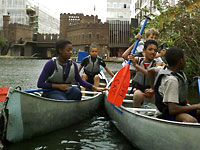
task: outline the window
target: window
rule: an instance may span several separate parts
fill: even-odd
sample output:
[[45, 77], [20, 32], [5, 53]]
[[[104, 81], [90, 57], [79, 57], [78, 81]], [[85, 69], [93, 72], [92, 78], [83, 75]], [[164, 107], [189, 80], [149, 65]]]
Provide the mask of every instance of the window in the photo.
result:
[[124, 4], [124, 8], [127, 8], [126, 4]]
[[100, 34], [98, 33], [96, 35], [98, 40], [100, 38]]
[[84, 40], [84, 32], [82, 35], [82, 39]]
[[88, 38], [91, 39], [92, 37], [92, 33], [88, 33]]

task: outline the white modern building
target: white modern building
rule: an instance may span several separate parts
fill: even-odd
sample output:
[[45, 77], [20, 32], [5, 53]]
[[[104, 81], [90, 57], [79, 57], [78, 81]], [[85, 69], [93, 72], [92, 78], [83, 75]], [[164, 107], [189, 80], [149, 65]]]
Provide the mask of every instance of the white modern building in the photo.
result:
[[109, 40], [110, 56], [113, 56], [120, 57], [125, 49], [129, 46], [129, 41], [131, 32], [130, 24], [131, 26], [131, 10], [130, 8], [132, 0], [107, 0], [107, 15], [106, 20], [109, 24]]
[[4, 26], [3, 25], [3, 15], [5, 15], [9, 14], [10, 16], [10, 23], [17, 23], [21, 24], [32, 25], [35, 30], [35, 32], [44, 33], [59, 33], [59, 24], [60, 22], [58, 17], [50, 12], [48, 9], [38, 3], [37, 3], [32, 0], [0, 0], [0, 27]]
[[107, 0], [107, 16], [106, 20], [114, 20], [127, 21], [131, 21], [131, 9], [130, 11], [131, 1], [133, 0]]

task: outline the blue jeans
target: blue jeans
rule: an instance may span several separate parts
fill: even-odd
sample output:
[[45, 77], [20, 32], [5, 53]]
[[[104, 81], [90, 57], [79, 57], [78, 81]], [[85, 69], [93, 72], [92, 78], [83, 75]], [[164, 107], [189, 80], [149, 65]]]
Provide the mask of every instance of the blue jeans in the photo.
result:
[[77, 87], [71, 87], [69, 90], [65, 91], [59, 90], [55, 90], [57, 89], [48, 92], [44, 92], [43, 95], [44, 97], [58, 100], [76, 100], [80, 101], [82, 96], [80, 89]]

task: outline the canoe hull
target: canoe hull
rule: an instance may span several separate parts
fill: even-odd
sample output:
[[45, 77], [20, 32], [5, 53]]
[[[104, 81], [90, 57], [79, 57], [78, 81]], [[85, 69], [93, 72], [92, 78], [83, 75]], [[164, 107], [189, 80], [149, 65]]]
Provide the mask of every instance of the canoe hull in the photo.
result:
[[43, 135], [50, 132], [54, 131], [58, 129], [64, 128], [79, 122], [92, 116], [100, 109], [103, 107], [103, 102], [104, 94], [98, 94], [90, 99], [79, 101], [63, 101], [53, 100], [29, 94], [16, 90], [10, 90], [8, 95], [9, 99], [5, 108], [8, 110], [8, 119], [6, 131], [6, 140], [12, 142], [16, 142], [21, 141], [25, 139], [29, 139], [36, 136]]
[[167, 121], [148, 116], [143, 115], [135, 112], [131, 112], [125, 109], [125, 107], [116, 107], [112, 105], [109, 101], [108, 102], [105, 95], [105, 99], [104, 103], [106, 111], [114, 124], [125, 137], [136, 147], [143, 150], [156, 150], [154, 149], [161, 150], [181, 150], [200, 149], [200, 145], [199, 141], [200, 137], [200, 125], [198, 124], [186, 123]]

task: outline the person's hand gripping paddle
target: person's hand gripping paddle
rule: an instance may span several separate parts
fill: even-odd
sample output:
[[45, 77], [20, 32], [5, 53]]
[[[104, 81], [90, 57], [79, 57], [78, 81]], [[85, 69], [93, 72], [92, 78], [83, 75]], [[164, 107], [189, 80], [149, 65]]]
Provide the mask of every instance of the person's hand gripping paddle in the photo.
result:
[[[108, 97], [107, 95], [107, 100], [113, 104], [119, 107], [121, 105], [126, 94], [130, 83], [130, 69], [129, 69], [131, 61], [129, 59], [128, 62], [122, 69], [120, 69], [114, 78], [109, 90]], [[145, 20], [143, 25], [140, 31], [141, 36], [146, 25], [148, 19], [150, 19], [150, 18], [145, 16]], [[137, 39], [135, 44], [131, 52], [131, 54], [134, 54], [140, 40], [138, 39]]]

